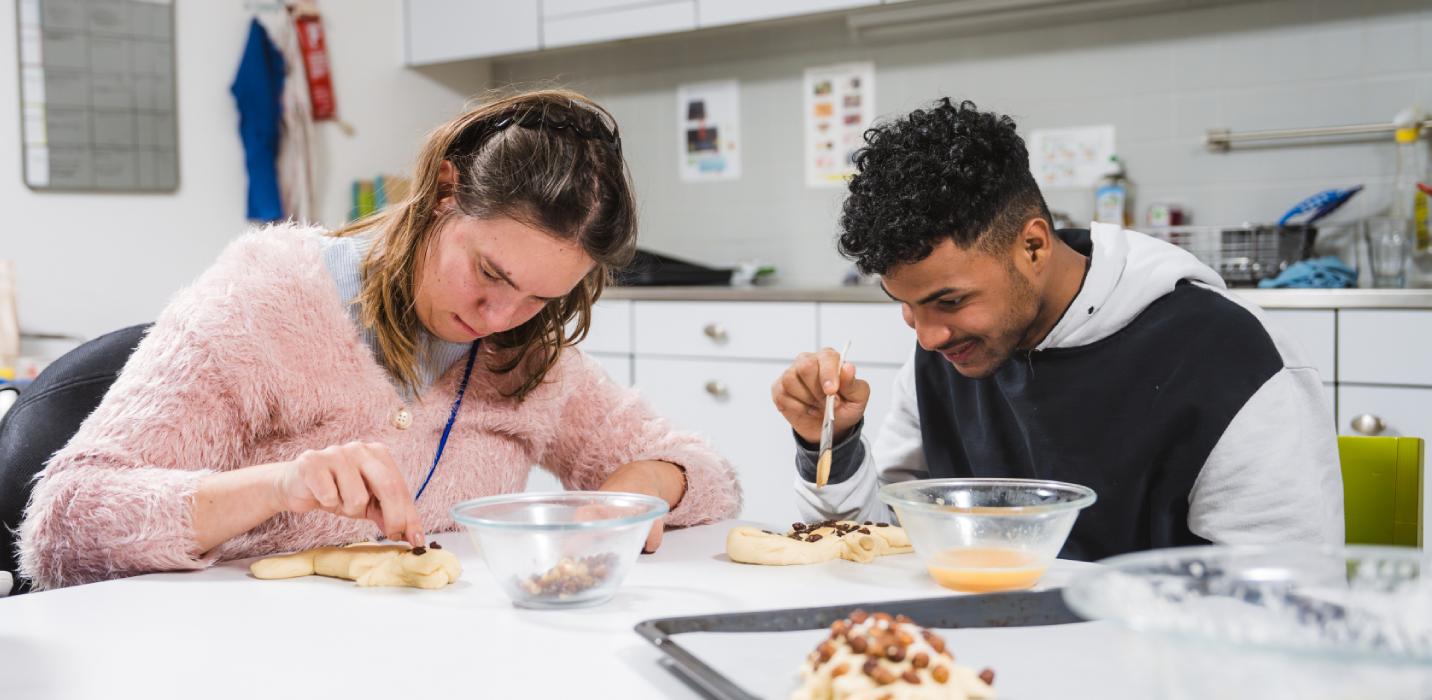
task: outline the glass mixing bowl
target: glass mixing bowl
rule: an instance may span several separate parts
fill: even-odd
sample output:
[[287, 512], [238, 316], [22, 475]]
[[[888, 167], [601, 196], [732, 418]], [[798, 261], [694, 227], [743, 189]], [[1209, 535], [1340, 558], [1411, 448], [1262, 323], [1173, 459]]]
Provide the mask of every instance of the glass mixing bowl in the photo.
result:
[[880, 498], [893, 509], [930, 574], [941, 585], [958, 591], [982, 592], [1028, 588], [1036, 584], [1059, 553], [1080, 510], [1096, 502], [1095, 493], [1087, 487], [1055, 481], [1018, 479], [956, 479], [913, 480], [886, 485], [880, 491]]
[[631, 493], [592, 491], [570, 491], [553, 493], [524, 493], [495, 496], [463, 502], [450, 509], [454, 520], [464, 525], [504, 592], [520, 607], [555, 608], [597, 605], [611, 598], [641, 551], [652, 522], [667, 513], [669, 507], [661, 498]]
[[1390, 700], [1432, 697], [1432, 557], [1420, 549], [1365, 546], [1328, 548], [1280, 546], [1212, 546], [1155, 550], [1117, 556], [1100, 562], [1105, 565], [1072, 581], [1063, 594], [1071, 608], [1086, 618], [1113, 621], [1125, 631], [1131, 657], [1124, 666], [1147, 665], [1162, 698], [1279, 698], [1371, 698]]

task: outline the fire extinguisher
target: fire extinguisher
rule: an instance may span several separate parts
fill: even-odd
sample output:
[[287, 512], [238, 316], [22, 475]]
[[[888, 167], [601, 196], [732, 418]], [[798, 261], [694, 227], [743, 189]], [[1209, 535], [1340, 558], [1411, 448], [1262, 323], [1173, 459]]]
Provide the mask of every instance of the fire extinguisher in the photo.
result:
[[337, 109], [323, 27], [317, 8], [307, 2], [294, 8], [294, 22], [308, 85], [313, 121], [336, 120]]

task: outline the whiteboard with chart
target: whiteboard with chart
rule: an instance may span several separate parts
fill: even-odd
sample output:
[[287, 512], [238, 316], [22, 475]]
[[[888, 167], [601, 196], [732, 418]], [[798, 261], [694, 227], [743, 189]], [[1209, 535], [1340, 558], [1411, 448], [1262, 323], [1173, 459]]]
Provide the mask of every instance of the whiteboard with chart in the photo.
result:
[[17, 0], [24, 180], [34, 190], [142, 192], [164, 192], [177, 190], [178, 173], [173, 10], [172, 0]]

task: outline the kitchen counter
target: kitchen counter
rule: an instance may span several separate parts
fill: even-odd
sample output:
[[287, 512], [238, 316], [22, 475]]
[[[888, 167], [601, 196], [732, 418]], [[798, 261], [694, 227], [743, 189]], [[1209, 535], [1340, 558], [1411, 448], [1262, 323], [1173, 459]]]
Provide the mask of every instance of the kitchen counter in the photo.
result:
[[[614, 599], [599, 607], [554, 611], [517, 610], [507, 601], [466, 535], [453, 532], [435, 537], [461, 558], [465, 572], [457, 584], [438, 591], [358, 587], [350, 581], [312, 577], [283, 581], [259, 581], [248, 577], [247, 561], [229, 562], [201, 572], [156, 574], [0, 599], [0, 698], [350, 698], [490, 697], [495, 698], [694, 698], [699, 697], [657, 663], [662, 654], [632, 631], [638, 621], [665, 616], [856, 603], [949, 595], [924, 573], [915, 554], [884, 557], [865, 565], [840, 560], [809, 566], [767, 567], [733, 564], [722, 554], [729, 523], [668, 532], [659, 553], [641, 558]], [[954, 631], [947, 636], [964, 663], [995, 666], [999, 675], [996, 686], [1011, 697], [1138, 698], [1134, 689], [1112, 688], [1096, 657], [1110, 655], [1110, 623], [1084, 623], [1051, 627]], [[771, 668], [789, 669], [789, 678], [765, 678], [776, 687], [793, 687], [797, 665], [814, 645], [807, 632], [790, 644], [777, 640]], [[1060, 586], [1092, 564], [1058, 561], [1040, 586]]]
[[[889, 298], [876, 286], [840, 287], [792, 287], [774, 285], [741, 287], [719, 286], [633, 287], [611, 287], [604, 292], [603, 299], [686, 301], [723, 301], [861, 303], [890, 302]], [[1235, 293], [1264, 308], [1277, 309], [1356, 309], [1432, 309], [1432, 289], [1353, 289], [1347, 290], [1234, 288]]]

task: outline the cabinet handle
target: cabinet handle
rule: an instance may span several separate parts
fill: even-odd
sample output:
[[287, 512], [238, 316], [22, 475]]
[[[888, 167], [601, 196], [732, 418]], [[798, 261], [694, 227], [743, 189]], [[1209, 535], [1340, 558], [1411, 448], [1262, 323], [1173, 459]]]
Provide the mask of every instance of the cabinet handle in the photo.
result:
[[718, 400], [724, 400], [729, 398], [729, 388], [723, 383], [715, 380], [711, 380], [706, 383], [704, 388], [707, 393]]
[[1386, 429], [1386, 425], [1381, 418], [1372, 414], [1360, 414], [1352, 419], [1351, 424], [1352, 429], [1356, 432], [1364, 435], [1373, 436], [1379, 435]]
[[708, 323], [703, 329], [704, 334], [713, 341], [719, 344], [724, 344], [730, 339], [725, 328], [718, 324], [714, 323]]

